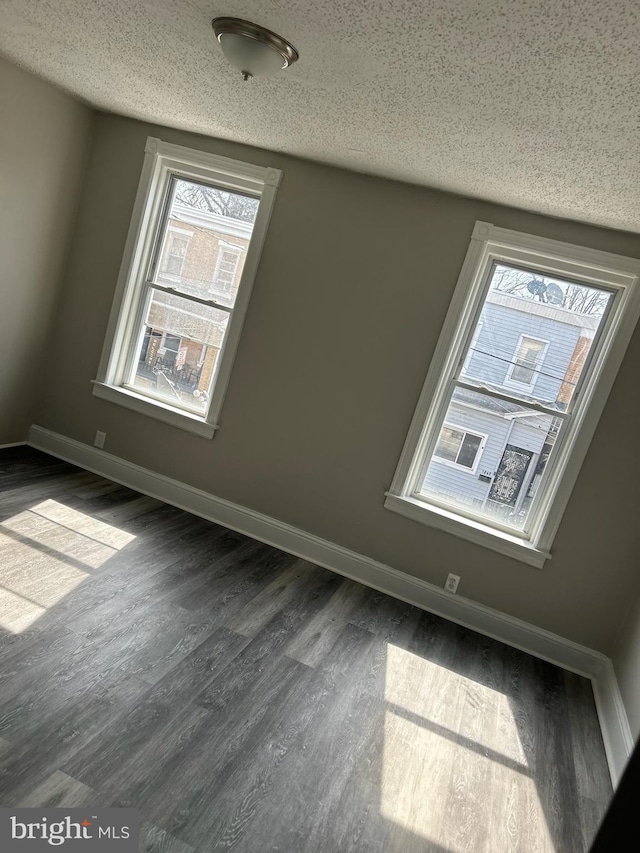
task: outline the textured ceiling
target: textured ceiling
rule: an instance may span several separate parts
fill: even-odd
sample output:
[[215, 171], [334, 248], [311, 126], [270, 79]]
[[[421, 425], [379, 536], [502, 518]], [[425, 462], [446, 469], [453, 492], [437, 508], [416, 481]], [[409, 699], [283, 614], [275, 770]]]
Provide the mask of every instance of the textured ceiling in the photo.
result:
[[[640, 232], [640, 3], [636, 0], [269, 0], [225, 3], [197, 0], [2, 0], [0, 7], [0, 53], [101, 109], [388, 177], [441, 188], [542, 212]], [[301, 61], [275, 78], [246, 82], [225, 63], [209, 24], [217, 14], [245, 17], [283, 34], [300, 50]]]

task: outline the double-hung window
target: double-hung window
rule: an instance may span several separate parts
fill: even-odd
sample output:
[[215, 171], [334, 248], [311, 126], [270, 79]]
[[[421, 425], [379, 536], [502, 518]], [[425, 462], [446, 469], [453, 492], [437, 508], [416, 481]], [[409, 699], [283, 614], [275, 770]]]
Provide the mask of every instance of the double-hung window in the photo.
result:
[[206, 437], [212, 437], [218, 423], [244, 316], [281, 173], [275, 169], [256, 166], [148, 138], [145, 159], [108, 330], [94, 391], [95, 395]]
[[550, 555], [552, 542], [595, 427], [640, 312], [640, 261], [477, 223], [442, 334], [385, 504], [387, 508], [540, 567]]

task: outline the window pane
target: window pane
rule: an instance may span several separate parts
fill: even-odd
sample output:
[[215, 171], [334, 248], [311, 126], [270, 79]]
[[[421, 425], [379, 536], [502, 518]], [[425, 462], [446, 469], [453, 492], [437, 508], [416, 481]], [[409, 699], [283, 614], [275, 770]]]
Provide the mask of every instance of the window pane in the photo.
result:
[[457, 464], [470, 468], [473, 468], [476, 458], [478, 452], [482, 441], [481, 437], [467, 433], [464, 440], [459, 454], [457, 460]]
[[525, 525], [538, 486], [561, 425], [560, 419], [490, 396], [457, 387], [453, 394], [444, 419], [459, 426], [456, 434], [465, 436], [460, 443], [455, 465], [441, 464], [442, 436], [448, 428], [443, 428], [434, 456], [429, 463], [419, 494], [436, 500], [455, 509], [462, 509], [517, 529]]
[[176, 178], [172, 181], [171, 202], [159, 244], [159, 253], [154, 280], [186, 294], [213, 300], [230, 307], [234, 303], [259, 204], [258, 199], [245, 195], [183, 179]]
[[460, 376], [469, 382], [517, 396], [524, 401], [534, 401], [564, 411], [570, 401], [612, 297], [609, 291], [496, 263], [493, 270], [491, 282]]
[[153, 290], [147, 308], [144, 330], [137, 350], [135, 374], [130, 384], [140, 392], [195, 411], [205, 411], [212, 380], [228, 323], [229, 314], [211, 307], [202, 305], [176, 295]]
[[457, 431], [443, 425], [434, 454], [440, 458], [455, 462], [463, 437], [463, 433]]

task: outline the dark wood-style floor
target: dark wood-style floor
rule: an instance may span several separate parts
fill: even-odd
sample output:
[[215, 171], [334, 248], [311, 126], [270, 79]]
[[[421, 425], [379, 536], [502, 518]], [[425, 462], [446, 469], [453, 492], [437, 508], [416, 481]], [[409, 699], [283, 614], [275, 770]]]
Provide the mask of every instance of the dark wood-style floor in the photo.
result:
[[612, 793], [589, 681], [319, 568], [27, 448], [0, 451], [0, 806], [136, 806], [144, 820], [141, 850], [178, 852], [232, 850], [244, 853], [424, 853], [500, 853], [504, 851], [577, 853], [587, 850]]

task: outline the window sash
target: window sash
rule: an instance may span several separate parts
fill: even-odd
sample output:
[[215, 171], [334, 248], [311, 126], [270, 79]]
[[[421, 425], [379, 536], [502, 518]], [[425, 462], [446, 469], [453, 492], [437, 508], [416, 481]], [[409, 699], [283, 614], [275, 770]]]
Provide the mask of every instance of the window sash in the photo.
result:
[[210, 299], [203, 297], [199, 297], [192, 294], [186, 293], [177, 288], [148, 280], [144, 282], [144, 287], [154, 289], [171, 294], [177, 295], [184, 299], [200, 304], [216, 308], [218, 310], [232, 314], [235, 307], [218, 302], [214, 299]]
[[[410, 497], [427, 505], [432, 504], [458, 513], [466, 518], [475, 520], [524, 540], [529, 539], [536, 506], [535, 502], [540, 489], [544, 486], [549, 460], [537, 482], [536, 494], [532, 496], [531, 509], [524, 524], [520, 527], [502, 522], [490, 515], [475, 511], [453, 499], [448, 500], [433, 493], [422, 491], [431, 463], [434, 459], [445, 464], [454, 464], [459, 469], [463, 468], [457, 463], [448, 462], [436, 456], [436, 450], [439, 439], [438, 435], [432, 450], [425, 452], [411, 488]], [[569, 417], [567, 413], [538, 406], [535, 410], [523, 399], [495, 393], [453, 380], [451, 395], [444, 398], [442, 409], [443, 426], [449, 425], [446, 419], [450, 406], [454, 401], [453, 396], [457, 388], [471, 390], [476, 394], [513, 403], [535, 413], [554, 418], [548, 429], [553, 430], [554, 423], [560, 424], [555, 434], [554, 448], [558, 443], [564, 429], [564, 423]], [[471, 474], [475, 474], [478, 468], [481, 456], [486, 446], [488, 435], [482, 435], [482, 440], [472, 468], [464, 469]], [[465, 428], [464, 432], [477, 436], [481, 434]]]

